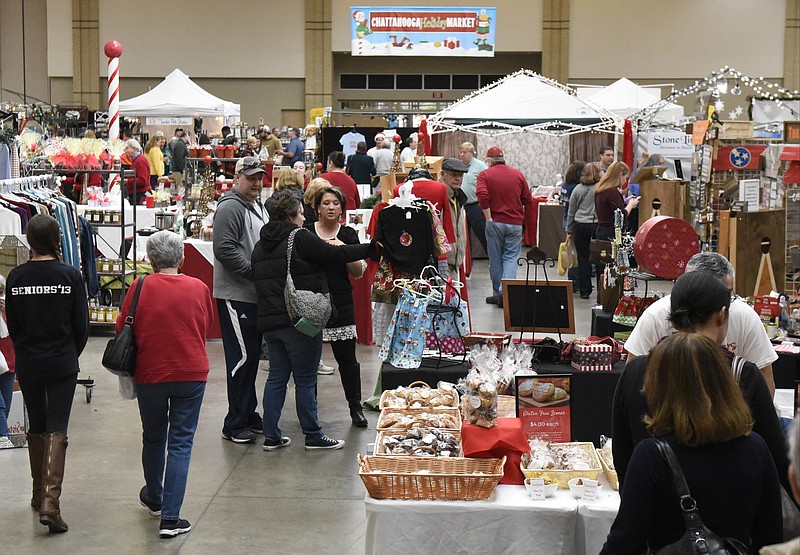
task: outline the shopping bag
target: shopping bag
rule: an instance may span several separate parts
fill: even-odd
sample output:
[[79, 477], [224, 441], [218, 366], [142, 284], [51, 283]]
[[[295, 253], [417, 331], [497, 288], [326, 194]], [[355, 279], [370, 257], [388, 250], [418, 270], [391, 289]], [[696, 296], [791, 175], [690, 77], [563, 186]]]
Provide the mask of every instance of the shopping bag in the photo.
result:
[[659, 299], [659, 296], [653, 295], [644, 298], [634, 295], [623, 295], [619, 301], [612, 317], [612, 321], [615, 323], [632, 327], [636, 325], [639, 315], [654, 302]]
[[577, 253], [573, 241], [572, 235], [568, 235], [564, 242], [560, 243], [558, 253], [558, 266], [557, 270], [560, 275], [565, 275], [570, 268], [577, 267], [578, 263]]

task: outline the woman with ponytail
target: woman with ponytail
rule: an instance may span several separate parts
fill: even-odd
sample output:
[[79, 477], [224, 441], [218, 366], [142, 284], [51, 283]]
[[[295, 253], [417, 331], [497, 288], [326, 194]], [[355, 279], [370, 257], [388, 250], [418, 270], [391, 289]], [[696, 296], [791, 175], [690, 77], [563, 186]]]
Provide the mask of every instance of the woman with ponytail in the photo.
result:
[[[787, 447], [767, 385], [760, 371], [753, 363], [736, 357], [722, 345], [727, 331], [731, 292], [721, 280], [711, 273], [703, 271], [684, 273], [677, 279], [671, 293], [671, 307], [670, 320], [677, 331], [703, 335], [718, 345], [730, 367], [753, 417], [753, 430], [763, 438], [774, 460], [781, 483], [789, 492]], [[627, 365], [618, 383], [613, 402], [613, 460], [622, 487], [632, 453], [639, 442], [651, 436], [645, 423], [645, 417], [652, 416], [648, 402], [643, 391], [650, 355], [636, 358]], [[689, 397], [697, 392], [690, 389], [684, 392]]]

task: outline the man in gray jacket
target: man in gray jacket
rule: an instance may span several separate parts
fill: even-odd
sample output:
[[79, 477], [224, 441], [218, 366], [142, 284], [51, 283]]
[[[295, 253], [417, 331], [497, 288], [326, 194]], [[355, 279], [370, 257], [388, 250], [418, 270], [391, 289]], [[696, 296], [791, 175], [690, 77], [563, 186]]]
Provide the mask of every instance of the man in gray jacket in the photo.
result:
[[213, 295], [217, 302], [227, 373], [228, 411], [223, 424], [222, 438], [237, 443], [252, 443], [255, 439], [255, 432], [261, 433], [262, 417], [256, 412], [257, 404], [255, 381], [258, 368], [261, 344], [261, 333], [257, 330], [256, 313], [257, 296], [252, 276], [251, 257], [261, 229], [268, 219], [266, 211], [260, 202], [263, 168], [257, 157], [245, 157], [237, 161], [235, 169], [236, 185], [219, 200], [214, 218], [213, 249], [215, 259]]

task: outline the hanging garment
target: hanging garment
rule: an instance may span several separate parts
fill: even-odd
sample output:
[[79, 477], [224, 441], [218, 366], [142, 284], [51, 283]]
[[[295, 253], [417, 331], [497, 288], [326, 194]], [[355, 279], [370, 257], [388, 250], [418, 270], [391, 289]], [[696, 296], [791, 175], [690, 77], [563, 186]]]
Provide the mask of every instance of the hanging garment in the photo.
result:
[[398, 368], [417, 368], [421, 365], [423, 352], [427, 333], [430, 327], [430, 318], [427, 312], [428, 298], [414, 294], [407, 290], [403, 290], [395, 311], [383, 341], [379, 354], [380, 359]]

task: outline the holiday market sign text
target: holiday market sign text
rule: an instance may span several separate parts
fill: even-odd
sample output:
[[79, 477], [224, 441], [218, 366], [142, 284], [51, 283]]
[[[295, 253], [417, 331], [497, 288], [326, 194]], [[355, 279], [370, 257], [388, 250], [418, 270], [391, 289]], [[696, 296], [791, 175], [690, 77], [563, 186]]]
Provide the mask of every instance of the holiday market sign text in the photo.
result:
[[494, 57], [496, 7], [463, 8], [443, 7], [361, 7], [350, 7], [351, 21], [351, 53], [355, 56], [447, 56]]

